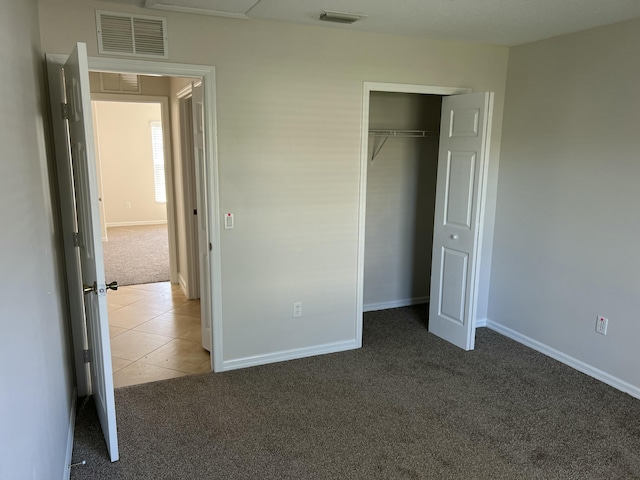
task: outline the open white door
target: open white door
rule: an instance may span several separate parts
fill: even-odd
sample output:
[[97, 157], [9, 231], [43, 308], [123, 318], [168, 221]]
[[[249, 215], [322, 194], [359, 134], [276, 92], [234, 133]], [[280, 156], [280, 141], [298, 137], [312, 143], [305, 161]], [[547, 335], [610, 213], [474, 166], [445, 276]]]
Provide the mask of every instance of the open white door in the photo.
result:
[[474, 349], [477, 294], [477, 281], [484, 195], [486, 160], [488, 156], [493, 100], [493, 93], [476, 93], [443, 97], [436, 192], [429, 317], [429, 331], [465, 350]]
[[78, 229], [78, 242], [83, 283], [88, 287], [84, 297], [92, 391], [98, 415], [112, 462], [119, 459], [117, 438], [114, 394], [107, 311], [106, 294], [107, 288], [104, 271], [96, 167], [87, 56], [85, 44], [79, 42], [64, 66], [64, 77], [66, 96], [69, 137], [74, 179]]
[[98, 197], [100, 209], [100, 221], [102, 241], [108, 241], [106, 218], [105, 210], [104, 193], [102, 177], [102, 172], [100, 152], [99, 127], [97, 120], [97, 102], [92, 101], [91, 105], [92, 109], [92, 119], [94, 131], [94, 141], [96, 165], [97, 181]]
[[206, 185], [205, 145], [204, 112], [204, 106], [203, 89], [201, 84], [194, 84], [192, 91], [193, 138], [194, 156], [196, 167], [197, 209], [199, 257], [200, 298], [201, 306], [201, 335], [203, 348], [211, 353], [212, 347], [212, 329], [210, 297], [211, 299], [210, 266], [209, 260], [210, 244], [207, 211], [208, 203]]

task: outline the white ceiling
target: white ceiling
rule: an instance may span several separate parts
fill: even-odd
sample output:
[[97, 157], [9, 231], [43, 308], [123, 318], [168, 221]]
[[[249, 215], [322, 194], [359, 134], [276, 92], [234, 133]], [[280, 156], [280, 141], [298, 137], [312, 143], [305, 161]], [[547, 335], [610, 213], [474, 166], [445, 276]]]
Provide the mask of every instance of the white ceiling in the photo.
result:
[[[239, 18], [278, 20], [305, 24], [382, 33], [447, 39], [512, 46], [640, 17], [640, 0], [166, 0], [105, 0], [113, 2], [183, 11], [198, 14], [206, 13]], [[368, 16], [351, 25], [341, 25], [321, 22], [317, 19], [323, 10], [364, 14]]]

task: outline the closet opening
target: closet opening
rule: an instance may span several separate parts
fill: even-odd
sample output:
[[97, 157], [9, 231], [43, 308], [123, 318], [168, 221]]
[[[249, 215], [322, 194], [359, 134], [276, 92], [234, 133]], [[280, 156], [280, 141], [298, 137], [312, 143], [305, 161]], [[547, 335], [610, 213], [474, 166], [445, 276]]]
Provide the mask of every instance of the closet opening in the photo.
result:
[[492, 92], [471, 92], [469, 88], [442, 87], [364, 82], [363, 101], [359, 217], [356, 338], [361, 346], [364, 312], [430, 303], [419, 316], [429, 332], [465, 350], [474, 349], [479, 296], [487, 291], [480, 292], [480, 278], [487, 178], [494, 96]]
[[[426, 304], [429, 300], [435, 201], [442, 99], [442, 95], [380, 91], [370, 91], [369, 101], [367, 161], [363, 304], [363, 312]], [[420, 316], [427, 326], [429, 309], [421, 307]]]

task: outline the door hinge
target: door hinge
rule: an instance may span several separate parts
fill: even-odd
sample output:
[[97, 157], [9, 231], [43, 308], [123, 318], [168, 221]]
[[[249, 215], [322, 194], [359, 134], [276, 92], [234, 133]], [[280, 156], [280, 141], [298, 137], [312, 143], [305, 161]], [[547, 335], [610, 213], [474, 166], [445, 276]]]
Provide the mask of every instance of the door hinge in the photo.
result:
[[197, 215], [197, 209], [194, 209], [193, 212], [194, 215]]
[[79, 232], [74, 232], [73, 235], [73, 244], [75, 247], [79, 247], [80, 245], [80, 243]]
[[209, 251], [212, 251], [212, 245], [213, 244], [209, 243]]
[[84, 351], [83, 349], [83, 359], [84, 363], [90, 363], [90, 353], [89, 349], [85, 349]]
[[62, 118], [65, 119], [69, 119], [70, 117], [69, 106], [67, 103], [63, 103], [61, 104]]

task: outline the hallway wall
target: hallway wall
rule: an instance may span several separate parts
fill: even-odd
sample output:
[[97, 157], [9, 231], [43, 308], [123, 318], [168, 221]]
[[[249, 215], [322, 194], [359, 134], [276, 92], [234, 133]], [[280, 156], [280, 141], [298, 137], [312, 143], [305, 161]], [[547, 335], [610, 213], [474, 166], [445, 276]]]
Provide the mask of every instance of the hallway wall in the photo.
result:
[[102, 180], [104, 211], [107, 227], [133, 225], [160, 224], [167, 222], [167, 203], [156, 203], [153, 151], [151, 136], [151, 122], [162, 123], [162, 112], [160, 103], [146, 103], [103, 101], [92, 101], [94, 117], [96, 121], [94, 126]]

